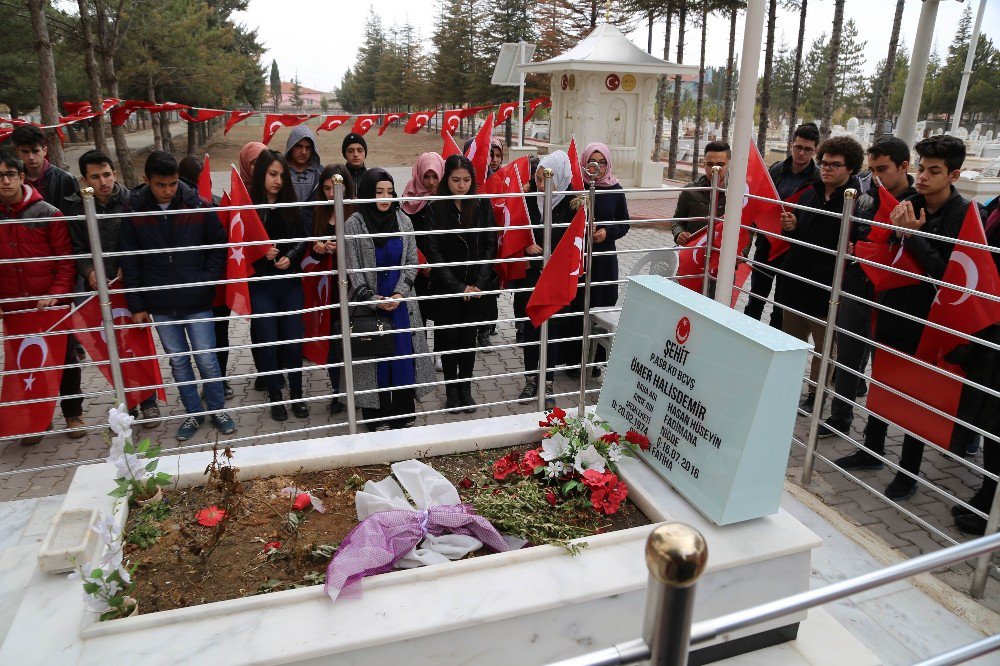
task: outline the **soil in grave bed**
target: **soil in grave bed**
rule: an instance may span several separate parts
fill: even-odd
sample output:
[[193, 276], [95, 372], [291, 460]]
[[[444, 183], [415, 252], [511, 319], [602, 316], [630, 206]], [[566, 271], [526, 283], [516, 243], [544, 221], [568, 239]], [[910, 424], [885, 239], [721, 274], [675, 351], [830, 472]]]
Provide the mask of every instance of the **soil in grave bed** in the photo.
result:
[[[379, 481], [391, 473], [389, 464], [347, 467], [226, 483], [239, 463], [237, 451], [228, 472], [225, 463], [218, 468], [221, 473], [205, 485], [183, 490], [164, 490], [164, 502], [131, 510], [124, 530], [127, 556], [136, 565], [134, 596], [143, 614], [260, 594], [322, 584], [328, 563], [340, 542], [356, 524], [355, 494], [367, 480]], [[550, 506], [541, 485], [533, 479], [498, 482], [491, 477], [492, 461], [513, 451], [524, 452], [524, 446], [425, 458], [421, 460], [448, 478], [457, 487], [462, 500], [490, 519], [499, 531], [526, 537], [530, 543], [564, 543], [572, 539], [651, 523], [629, 499], [611, 517], [598, 514], [583, 497]], [[324, 503], [326, 512], [292, 510], [293, 498], [283, 497], [280, 490], [290, 487], [310, 492]], [[214, 506], [228, 510], [227, 518], [214, 527], [201, 526], [195, 517], [199, 511]], [[469, 557], [490, 553], [485, 547]]]

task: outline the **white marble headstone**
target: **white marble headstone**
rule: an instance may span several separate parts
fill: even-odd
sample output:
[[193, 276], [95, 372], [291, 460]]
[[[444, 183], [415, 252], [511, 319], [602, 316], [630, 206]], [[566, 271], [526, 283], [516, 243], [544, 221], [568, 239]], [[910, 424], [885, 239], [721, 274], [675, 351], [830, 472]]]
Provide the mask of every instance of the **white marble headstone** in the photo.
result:
[[848, 119], [846, 128], [847, 132], [853, 135], [857, 133], [859, 126], [859, 121], [857, 117], [852, 117]]
[[983, 176], [990, 178], [1000, 177], [1000, 156], [990, 161], [983, 171]]
[[957, 134], [958, 138], [962, 139], [963, 141], [969, 138], [969, 134], [967, 130], [963, 127], [959, 127]]

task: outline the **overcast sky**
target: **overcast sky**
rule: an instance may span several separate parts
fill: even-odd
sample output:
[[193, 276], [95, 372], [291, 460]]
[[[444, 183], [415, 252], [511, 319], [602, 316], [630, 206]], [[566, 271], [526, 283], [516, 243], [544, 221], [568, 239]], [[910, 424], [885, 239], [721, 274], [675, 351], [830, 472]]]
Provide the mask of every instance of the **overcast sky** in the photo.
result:
[[[237, 15], [245, 24], [258, 29], [262, 43], [269, 49], [265, 56], [266, 65], [276, 58], [283, 81], [289, 81], [297, 74], [303, 86], [332, 92], [339, 84], [344, 73], [354, 62], [363, 37], [363, 27], [369, 12], [376, 8], [384, 25], [413, 23], [429, 47], [437, 4], [434, 0], [380, 0], [371, 4], [364, 0], [301, 0], [291, 3], [286, 0], [251, 0], [248, 11]], [[866, 62], [870, 71], [885, 57], [896, 2], [892, 0], [846, 0], [845, 17], [856, 19], [861, 40], [867, 41]], [[980, 0], [940, 0], [934, 39], [938, 52], [944, 55], [965, 5], [971, 2], [974, 13]], [[706, 62], [712, 66], [724, 65], [727, 57], [729, 24], [725, 17], [710, 17]], [[813, 0], [808, 6], [806, 49], [814, 38], [832, 25], [834, 3], [830, 0]], [[776, 42], [783, 39], [793, 48], [797, 37], [798, 13], [779, 8]], [[995, 43], [1000, 42], [1000, 1], [987, 0], [982, 29]], [[902, 39], [912, 47], [921, 4], [918, 0], [907, 0], [901, 30]], [[698, 28], [686, 31], [685, 63], [697, 62], [700, 36]], [[663, 23], [654, 28], [654, 53], [663, 55]], [[629, 36], [645, 50], [647, 36], [644, 26]], [[737, 55], [742, 41], [743, 14], [737, 24]], [[672, 47], [671, 60], [676, 55], [676, 47]]]

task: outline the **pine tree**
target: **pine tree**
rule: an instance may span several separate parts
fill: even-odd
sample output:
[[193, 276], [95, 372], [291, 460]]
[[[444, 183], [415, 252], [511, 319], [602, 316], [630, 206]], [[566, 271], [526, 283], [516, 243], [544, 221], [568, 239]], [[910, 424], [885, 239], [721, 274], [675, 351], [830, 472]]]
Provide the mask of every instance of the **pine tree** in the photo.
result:
[[294, 109], [301, 109], [304, 103], [300, 81], [296, 72], [296, 74], [292, 82], [292, 91], [291, 104]]
[[281, 100], [281, 81], [277, 63], [273, 58], [270, 69], [270, 77], [269, 81], [270, 85], [270, 93], [275, 114], [278, 112]]

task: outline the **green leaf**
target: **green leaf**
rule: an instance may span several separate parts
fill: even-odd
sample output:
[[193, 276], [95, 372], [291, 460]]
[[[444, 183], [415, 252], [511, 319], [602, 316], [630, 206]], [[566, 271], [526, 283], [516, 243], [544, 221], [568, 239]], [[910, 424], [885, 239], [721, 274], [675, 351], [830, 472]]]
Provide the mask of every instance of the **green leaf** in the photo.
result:
[[158, 461], [159, 460], [154, 459], [145, 465], [145, 469], [147, 472], [151, 472], [156, 468]]
[[100, 589], [100, 586], [96, 583], [92, 582], [88, 582], [83, 585], [84, 592], [92, 595]]
[[90, 574], [89, 578], [94, 579], [99, 579], [97, 580], [103, 579], [104, 574], [101, 568], [96, 568]]
[[109, 606], [113, 608], [117, 608], [121, 607], [124, 601], [124, 598], [119, 596], [115, 596], [108, 599]]
[[563, 484], [561, 488], [561, 492], [565, 497], [577, 487], [580, 486], [579, 482], [575, 480], [570, 480]]
[[120, 498], [125, 497], [128, 493], [128, 489], [126, 485], [121, 487], [117, 488], [108, 493], [108, 495], [113, 497]]

